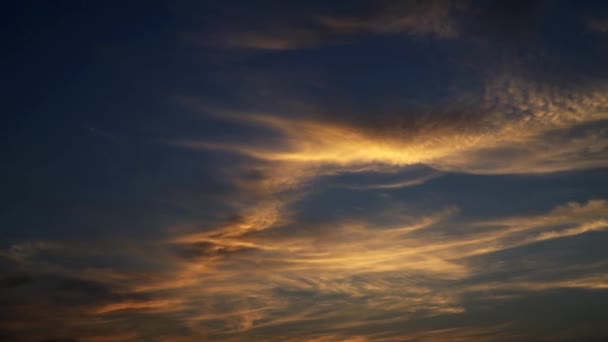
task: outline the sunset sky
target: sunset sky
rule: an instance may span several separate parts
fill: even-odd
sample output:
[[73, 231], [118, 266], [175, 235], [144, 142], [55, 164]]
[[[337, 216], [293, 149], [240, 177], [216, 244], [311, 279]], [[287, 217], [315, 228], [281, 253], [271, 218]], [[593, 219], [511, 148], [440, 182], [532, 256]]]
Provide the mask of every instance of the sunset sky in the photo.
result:
[[2, 99], [0, 241], [0, 341], [14, 342], [198, 342], [291, 342], [608, 341], [608, 1], [574, 0], [533, 1], [281, 0], [268, 1], [124, 0], [14, 0], [2, 4]]

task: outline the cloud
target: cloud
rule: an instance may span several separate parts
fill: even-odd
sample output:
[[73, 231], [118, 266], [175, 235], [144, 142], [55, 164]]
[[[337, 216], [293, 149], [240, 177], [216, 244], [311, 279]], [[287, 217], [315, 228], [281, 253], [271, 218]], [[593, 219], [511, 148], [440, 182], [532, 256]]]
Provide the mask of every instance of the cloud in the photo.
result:
[[429, 35], [444, 39], [457, 37], [459, 24], [453, 19], [453, 12], [467, 7], [467, 1], [455, 1], [434, 0], [430, 1], [380, 1], [363, 5], [352, 6], [358, 10], [352, 15], [342, 13], [338, 15], [318, 9], [318, 12], [300, 11], [296, 8], [270, 9], [267, 13], [253, 7], [249, 13], [233, 9], [224, 15], [224, 21], [219, 21], [212, 32], [185, 32], [181, 34], [182, 41], [218, 48], [278, 51], [307, 48], [347, 40], [350, 36], [364, 34], [390, 34]]
[[404, 166], [422, 164], [444, 171], [496, 174], [501, 173], [541, 173], [590, 168], [605, 167], [607, 162], [602, 156], [608, 147], [603, 122], [608, 116], [608, 96], [603, 88], [575, 91], [569, 94], [559, 89], [523, 83], [517, 80], [498, 81], [498, 86], [489, 85], [480, 109], [466, 114], [449, 111], [423, 114], [416, 117], [406, 116], [400, 118], [376, 116], [380, 126], [355, 125], [328, 120], [301, 119], [262, 114], [225, 114], [223, 118], [275, 130], [278, 136], [283, 137], [283, 143], [270, 146], [224, 142], [209, 142], [190, 140], [176, 141], [175, 144], [191, 148], [232, 151], [264, 161], [282, 165], [286, 168], [309, 170], [324, 165], [330, 170], [334, 167], [344, 169], [366, 165]]
[[[507, 272], [494, 265], [479, 268], [479, 261], [507, 251], [607, 231], [606, 200], [593, 200], [583, 203], [569, 203], [544, 213], [486, 220], [458, 219], [458, 208], [446, 207], [435, 212], [398, 214], [400, 209], [358, 217], [349, 217], [308, 227], [297, 218], [297, 202], [305, 196], [293, 194], [310, 188], [310, 184], [323, 177], [362, 172], [391, 173], [425, 165], [440, 171], [411, 180], [350, 186], [361, 191], [419, 185], [444, 171], [480, 174], [512, 174], [543, 173], [605, 167], [606, 138], [604, 124], [608, 116], [608, 102], [604, 88], [595, 86], [573, 90], [519, 79], [496, 77], [486, 84], [484, 94], [471, 111], [448, 108], [437, 108], [413, 115], [377, 114], [372, 122], [368, 119], [344, 121], [339, 116], [325, 115], [294, 116], [226, 110], [210, 111], [214, 118], [274, 133], [281, 143], [181, 140], [170, 143], [192, 149], [232, 152], [245, 158], [259, 177], [235, 181], [244, 193], [256, 193], [250, 204], [238, 200], [235, 204], [237, 215], [234, 219], [172, 238], [170, 242], [179, 252], [183, 260], [167, 280], [139, 288], [143, 291], [172, 291], [195, 294], [183, 302], [208, 304], [208, 312], [189, 322], [191, 329], [199, 333], [212, 331], [211, 336], [220, 339], [232, 334], [262, 334], [287, 329], [303, 339], [317, 338], [306, 331], [319, 331], [319, 336], [331, 336], [355, 326], [368, 327], [439, 316], [466, 314], [463, 299], [471, 293], [489, 291], [499, 299], [510, 291], [539, 292], [562, 289], [596, 290], [605, 288], [605, 280], [593, 267], [582, 273], [569, 272], [559, 279], [501, 278], [500, 282], [490, 279], [498, 272]], [[221, 307], [222, 300], [232, 303], [230, 308]], [[405, 333], [399, 329], [392, 337]], [[361, 319], [360, 311], [369, 313]]]
[[51, 251], [56, 250], [60, 248], [57, 244], [47, 241], [31, 241], [27, 242], [21, 243], [11, 245], [8, 250], [0, 251], [0, 256], [3, 256], [15, 262], [20, 263], [24, 261], [46, 251]]
[[[608, 205], [601, 199], [567, 203], [545, 212], [516, 216], [479, 219], [459, 215], [459, 208], [448, 205], [421, 211], [397, 204], [389, 210], [379, 211], [366, 204], [361, 215], [340, 212], [333, 221], [319, 219], [310, 224], [300, 206], [321, 180], [332, 189], [364, 191], [421, 185], [444, 172], [493, 175], [538, 174], [608, 167], [606, 125], [608, 117], [608, 94], [602, 84], [569, 87], [514, 75], [491, 75], [483, 85], [483, 92], [465, 105], [400, 108], [396, 111], [379, 111], [358, 116], [346, 110], [294, 113], [283, 113], [199, 106], [208, 119], [249, 128], [251, 135], [229, 139], [178, 139], [170, 141], [171, 145], [220, 154], [230, 153], [243, 162], [224, 176], [241, 193], [228, 201], [235, 214], [223, 221], [194, 226], [167, 238], [176, 264], [166, 276], [135, 285], [134, 292], [167, 294], [163, 298], [182, 301], [177, 312], [198, 313], [180, 316], [191, 331], [215, 340], [290, 335], [296, 340], [367, 338], [372, 341], [398, 339], [433, 340], [423, 332], [406, 331], [397, 324], [441, 317], [469, 317], [468, 295], [486, 296], [489, 305], [549, 291], [573, 290], [598, 291], [606, 288], [606, 278], [598, 275], [605, 265], [590, 266], [578, 261], [550, 262], [554, 254], [538, 256], [548, 270], [564, 270], [562, 277], [525, 267], [528, 273], [541, 273], [547, 277], [536, 278], [516, 272], [520, 265], [508, 261], [527, 256], [530, 248], [606, 233]], [[331, 183], [342, 175], [366, 172], [378, 174], [407, 174], [421, 165], [430, 169], [427, 175], [387, 182]], [[485, 325], [459, 330], [463, 340], [475, 336], [482, 340]], [[446, 339], [454, 325], [437, 331], [437, 340]], [[487, 340], [494, 340], [506, 327], [488, 330]], [[386, 335], [377, 336], [378, 327], [388, 327]], [[521, 256], [505, 257], [511, 251], [521, 251]]]
[[466, 8], [468, 2], [462, 1], [436, 1], [406, 1], [396, 2], [390, 1], [378, 2], [382, 3], [373, 14], [357, 18], [353, 17], [339, 17], [321, 16], [320, 20], [324, 26], [335, 32], [344, 33], [371, 32], [378, 33], [395, 33], [430, 34], [442, 38], [451, 38], [458, 35], [458, 26], [453, 19], [451, 11]]
[[[278, 226], [265, 217], [276, 215], [275, 210], [245, 215], [258, 220], [238, 218], [203, 232], [174, 236], [167, 242], [171, 247], [186, 249], [176, 254], [147, 254], [140, 262], [153, 262], [161, 257], [170, 267], [137, 274], [130, 272], [128, 278], [102, 272], [73, 272], [74, 276], [98, 278], [98, 282], [75, 278], [42, 278], [32, 273], [23, 279], [8, 280], [7, 297], [28, 298], [26, 306], [12, 306], [12, 318], [0, 327], [17, 333], [31, 326], [25, 322], [35, 319], [37, 328], [48, 322], [41, 334], [60, 336], [67, 331], [84, 341], [120, 340], [127, 332], [122, 325], [108, 331], [108, 322], [135, 322], [138, 335], [159, 331], [187, 331], [189, 336], [222, 341], [267, 339], [282, 331], [294, 341], [320, 339], [385, 341], [446, 339], [450, 336], [489, 338], [505, 334], [506, 325], [487, 326], [474, 320], [466, 328], [441, 322], [433, 331], [414, 325], [408, 330], [401, 326], [433, 319], [449, 321], [450, 317], [471, 317], [471, 303], [469, 297], [477, 293], [488, 305], [544, 292], [571, 289], [594, 291], [605, 289], [608, 279], [599, 272], [607, 266], [597, 262], [585, 266], [575, 263], [558, 266], [548, 257], [536, 258], [537, 262], [548, 262], [544, 276], [532, 277], [517, 271], [521, 266], [504, 264], [515, 259], [498, 255], [527, 246], [605, 232], [608, 228], [608, 202], [600, 198], [580, 203], [572, 202], [557, 206], [549, 211], [520, 216], [496, 217], [484, 220], [459, 216], [458, 208], [450, 207], [425, 213], [409, 210], [396, 202], [394, 208], [360, 217], [342, 217], [337, 221], [310, 228], [297, 220], [289, 220]], [[46, 289], [41, 293], [54, 295], [52, 304], [30, 294], [42, 284]], [[54, 316], [79, 328], [65, 326], [43, 312], [54, 312]], [[31, 256], [23, 265], [36, 262]], [[553, 276], [550, 270], [559, 270], [559, 276]]]
[[162, 312], [169, 308], [169, 310], [179, 310], [179, 301], [163, 300], [152, 300], [150, 301], [129, 301], [113, 303], [96, 308], [91, 312], [94, 314], [101, 315], [115, 312], [120, 311], [131, 310], [135, 310], [141, 312]]
[[82, 340], [88, 342], [113, 342], [130, 341], [140, 339], [140, 335], [136, 332], [123, 332], [125, 333], [120, 333], [103, 336], [93, 336]]
[[247, 49], [277, 51], [306, 48], [318, 45], [322, 40], [324, 35], [314, 30], [303, 28], [288, 28], [282, 27], [274, 30], [262, 31], [227, 32], [220, 34], [216, 34], [210, 37], [204, 37], [199, 34], [193, 33], [183, 33], [181, 37], [183, 41], [196, 44], [201, 44], [214, 47], [237, 49]]
[[[224, 329], [235, 332], [248, 332], [287, 328], [295, 334], [306, 334], [294, 327], [304, 324], [301, 329], [319, 331], [323, 336], [348, 329], [348, 323], [360, 312], [367, 312], [368, 316], [356, 325], [361, 326], [387, 323], [394, 319], [403, 320], [463, 312], [462, 297], [474, 291], [546, 291], [551, 289], [578, 288], [587, 290], [604, 288], [607, 281], [592, 268], [578, 275], [569, 271], [560, 279], [516, 279], [497, 282], [476, 279], [479, 273], [473, 273], [474, 259], [544, 241], [557, 240], [608, 229], [605, 217], [608, 207], [605, 200], [593, 200], [586, 203], [569, 203], [537, 215], [504, 218], [495, 220], [447, 224], [457, 211], [450, 209], [425, 217], [406, 225], [375, 227], [364, 222], [350, 221], [331, 224], [332, 229], [322, 228], [327, 234], [319, 235], [317, 231], [298, 234], [288, 232], [299, 229], [289, 225], [233, 237], [244, 245], [259, 246], [246, 255], [226, 253], [213, 260], [211, 268], [200, 267], [200, 263], [212, 262], [198, 259], [197, 263], [184, 268], [173, 277], [185, 279], [199, 279], [203, 282], [184, 282], [182, 293], [198, 294], [186, 302], [208, 301], [212, 298], [231, 298], [237, 309], [213, 311], [193, 319], [192, 324], [206, 330], [211, 322], [220, 320]], [[460, 225], [486, 228], [462, 234], [447, 233]], [[489, 267], [475, 272], [491, 275], [497, 268]], [[192, 243], [194, 236], [187, 236], [181, 243]]]
[[589, 18], [587, 21], [587, 26], [588, 30], [595, 32], [601, 33], [605, 33], [608, 32], [608, 19], [602, 18]]
[[344, 184], [339, 184], [335, 186], [349, 189], [354, 190], [389, 189], [398, 189], [416, 186], [421, 185], [431, 180], [442, 176], [443, 174], [440, 172], [431, 172], [431, 173], [414, 178], [409, 178], [405, 180], [401, 180], [392, 182], [381, 183], [365, 184], [358, 184], [354, 185]]

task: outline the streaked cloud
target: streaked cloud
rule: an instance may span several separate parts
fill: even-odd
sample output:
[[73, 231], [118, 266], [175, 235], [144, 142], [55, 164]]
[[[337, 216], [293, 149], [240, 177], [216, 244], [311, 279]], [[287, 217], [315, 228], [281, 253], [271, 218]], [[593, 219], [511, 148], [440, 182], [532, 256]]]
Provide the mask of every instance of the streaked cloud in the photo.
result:
[[442, 176], [442, 172], [434, 172], [424, 175], [414, 178], [408, 178], [404, 180], [382, 183], [365, 184], [355, 185], [349, 185], [345, 184], [337, 185], [339, 187], [343, 187], [349, 189], [357, 190], [386, 189], [397, 189], [415, 186], [423, 184], [428, 181]]
[[608, 32], [608, 19], [604, 18], [589, 18], [587, 21], [587, 28], [591, 31], [602, 33]]
[[216, 142], [179, 141], [175, 144], [193, 148], [234, 151], [257, 159], [307, 168], [323, 165], [346, 168], [374, 164], [383, 164], [387, 166], [425, 164], [443, 171], [482, 173], [525, 173], [550, 172], [606, 166], [604, 158], [598, 158], [606, 149], [605, 127], [598, 123], [608, 118], [608, 97], [603, 87], [566, 94], [562, 91], [515, 80], [507, 80], [489, 84], [480, 112], [464, 114], [445, 112], [423, 114], [409, 122], [405, 119], [389, 127], [377, 129], [316, 120], [291, 118], [262, 114], [223, 115], [227, 119], [274, 129], [285, 140], [281, 145], [265, 146]]
[[[237, 236], [217, 236], [214, 244], [237, 244], [249, 246], [248, 253], [233, 253], [225, 246], [226, 252], [204, 253], [199, 257], [193, 256], [190, 260], [176, 259], [177, 270], [168, 277], [182, 282], [179, 286], [167, 284], [146, 289], [171, 300], [136, 303], [131, 302], [111, 304], [97, 313], [106, 315], [126, 309], [143, 314], [157, 307], [163, 309], [162, 313], [173, 315], [195, 311], [200, 314], [183, 316], [193, 332], [206, 334], [209, 338], [230, 340], [231, 335], [245, 340], [249, 334], [260, 337], [274, 329], [290, 329], [296, 340], [314, 340], [314, 331], [320, 332], [320, 337], [332, 340], [331, 332], [349, 331], [349, 327], [379, 326], [426, 317], [465, 314], [464, 301], [469, 293], [481, 292], [545, 291], [565, 288], [591, 290], [605, 289], [606, 278], [597, 275], [597, 265], [582, 274], [580, 266], [570, 270], [562, 268], [562, 278], [552, 280], [515, 278], [494, 282], [482, 279], [502, 270], [494, 267], [477, 269], [475, 259], [527, 245], [607, 230], [608, 226], [605, 216], [608, 208], [605, 200], [592, 200], [585, 203], [569, 203], [537, 215], [509, 217], [488, 221], [449, 223], [458, 212], [449, 208], [433, 215], [423, 216], [404, 226], [375, 226], [365, 222], [346, 222], [332, 224], [321, 239], [317, 231], [300, 234], [289, 232], [300, 229], [296, 225], [243, 233]], [[424, 338], [428, 332], [410, 335], [406, 331], [396, 330], [384, 337], [362, 334], [357, 337], [374, 341]], [[184, 245], [206, 243], [207, 236], [188, 235], [173, 242]], [[453, 233], [463, 227], [472, 225], [486, 227], [476, 232]], [[363, 321], [352, 321], [361, 312], [368, 313]], [[333, 340], [348, 339], [347, 335], [336, 335]], [[295, 329], [302, 324], [305, 330]]]
[[[295, 341], [322, 340], [334, 341], [353, 339], [362, 341], [449, 340], [450, 336], [459, 336], [463, 339], [487, 336], [490, 341], [501, 335], [508, 341], [508, 325], [456, 327], [447, 322], [456, 317], [471, 315], [468, 297], [480, 292], [487, 301], [513, 300], [536, 293], [566, 289], [586, 291], [600, 291], [608, 287], [607, 279], [598, 271], [607, 268], [606, 263], [556, 265], [548, 258], [536, 258], [537, 262], [550, 262], [547, 271], [560, 270], [557, 278], [549, 273], [534, 278], [518, 271], [517, 261], [501, 258], [502, 263], [492, 263], [496, 255], [527, 246], [603, 232], [608, 229], [606, 199], [565, 203], [545, 212], [480, 220], [460, 216], [459, 209], [452, 207], [430, 213], [417, 213], [397, 205], [389, 210], [365, 216], [366, 220], [345, 217], [318, 227], [309, 227], [292, 220], [276, 226], [273, 220], [261, 219], [275, 211], [251, 215], [262, 215], [256, 224], [240, 220], [210, 229], [203, 233], [184, 234], [166, 242], [170, 248], [165, 252], [182, 251], [175, 254], [140, 254], [140, 262], [155, 264], [160, 256], [169, 267], [139, 274], [129, 272], [127, 277], [103, 270], [83, 272], [75, 269], [72, 276], [96, 278], [100, 282], [60, 280], [56, 305], [72, 305], [59, 313], [60, 317], [75, 317], [78, 312], [87, 314], [71, 321], [87, 330], [70, 329], [84, 340], [99, 341], [123, 338], [128, 331], [119, 329], [105, 336], [96, 334], [113, 320], [128, 317], [136, 322], [165, 321], [159, 328], [189, 331], [187, 336], [218, 340], [250, 340], [271, 338], [279, 331], [290, 331], [288, 338]], [[56, 280], [38, 280], [41, 265], [32, 254], [21, 267], [21, 271], [31, 275], [21, 281], [10, 282], [12, 296], [29, 296], [29, 286], [43, 281], [53, 288]], [[400, 328], [405, 323], [439, 319], [434, 331]], [[15, 331], [31, 312], [24, 306], [22, 312], [14, 308], [12, 324], [2, 326]], [[47, 334], [59, 335], [68, 329], [66, 325], [48, 326]], [[38, 321], [56, 322], [50, 317], [37, 317]], [[40, 303], [31, 302], [28, 306], [41, 308]], [[504, 272], [514, 272], [510, 278], [504, 278]], [[157, 328], [140, 328], [139, 333]]]
[[[348, 310], [342, 308], [339, 314], [323, 310], [324, 304], [309, 307], [310, 313], [305, 309], [309, 299], [317, 303], [326, 303], [328, 309], [336, 305], [355, 305], [372, 315], [358, 325], [375, 324], [374, 315], [394, 317], [387, 312], [400, 312], [399, 320], [406, 319], [405, 313], [412, 312], [412, 317], [430, 315], [458, 314], [465, 311], [459, 304], [462, 296], [471, 291], [478, 291], [478, 285], [461, 286], [455, 285], [474, 275], [467, 262], [468, 258], [510, 249], [529, 244], [607, 229], [605, 218], [606, 202], [601, 199], [585, 203], [570, 203], [539, 215], [509, 218], [488, 222], [461, 223], [465, 225], [480, 225], [491, 228], [482, 233], [458, 236], [438, 235], [439, 231], [452, 229], [446, 220], [456, 213], [451, 209], [435, 216], [423, 217], [416, 223], [401, 227], [372, 227], [356, 222], [346, 223], [338, 230], [334, 229], [320, 241], [316, 234], [297, 236], [290, 234], [284, 236], [263, 232], [241, 238], [257, 244], [263, 241], [267, 245], [255, 253], [244, 256], [227, 254], [216, 266], [217, 275], [206, 271], [202, 274], [207, 295], [236, 294], [261, 301], [257, 306], [246, 306], [249, 310], [220, 315], [226, 320], [238, 318], [238, 331], [251, 331], [307, 321], [313, 317], [322, 317], [332, 325], [327, 326], [317, 319], [310, 321], [316, 331], [328, 329], [347, 329], [338, 323], [341, 315], [348, 320]], [[559, 288], [601, 289], [605, 286], [605, 280], [594, 275], [584, 274], [575, 278], [552, 281], [520, 281], [479, 284], [483, 289], [538, 291]], [[241, 285], [249, 267], [255, 270], [256, 278], [250, 278], [246, 287], [229, 288], [211, 285], [218, 281]], [[280, 313], [293, 305], [300, 307], [299, 313], [291, 318]], [[260, 272], [264, 272], [263, 284], [253, 280], [260, 277]], [[249, 314], [255, 314], [257, 323], [250, 323]], [[202, 320], [219, 318], [213, 315], [198, 318]], [[491, 268], [483, 272], [490, 274], [495, 271]]]
[[266, 32], [262, 31], [258, 32], [229, 32], [218, 35], [211, 38], [203, 37], [199, 34], [193, 33], [182, 33], [182, 39], [187, 42], [225, 48], [266, 50], [271, 51], [278, 51], [305, 48], [318, 45], [323, 38], [323, 34], [314, 30], [303, 28], [283, 28], [277, 30], [273, 30]]
[[452, 11], [467, 8], [468, 2], [464, 1], [410, 1], [392, 2], [382, 1], [378, 11], [370, 16], [366, 16], [362, 18], [345, 18], [324, 16], [320, 17], [321, 22], [327, 27], [336, 32], [343, 33], [369, 32], [382, 33], [430, 34], [442, 38], [451, 38], [458, 35], [459, 28], [452, 15]]
[[[360, 34], [396, 34], [433, 36], [443, 39], [456, 37], [459, 33], [459, 26], [452, 16], [452, 12], [465, 9], [468, 1], [453, 1], [433, 0], [431, 1], [380, 1], [364, 5], [353, 5], [361, 13], [351, 15], [324, 13], [320, 9], [318, 13], [285, 9], [266, 13], [258, 13], [258, 17], [253, 17], [251, 13], [235, 12], [234, 16], [246, 21], [258, 21], [266, 17], [265, 22], [256, 25], [259, 29], [239, 28], [237, 21], [233, 27], [218, 24], [223, 28], [213, 32], [202, 33], [198, 32], [184, 32], [181, 36], [184, 41], [217, 48], [246, 49], [277, 51], [315, 47], [323, 44], [347, 41], [350, 36]], [[254, 8], [253, 13], [260, 10]]]

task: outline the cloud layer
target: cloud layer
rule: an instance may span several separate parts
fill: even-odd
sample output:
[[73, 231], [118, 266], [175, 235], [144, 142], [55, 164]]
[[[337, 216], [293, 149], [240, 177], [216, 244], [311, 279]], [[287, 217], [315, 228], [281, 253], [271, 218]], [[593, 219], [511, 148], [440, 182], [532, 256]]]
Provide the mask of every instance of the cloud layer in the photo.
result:
[[[608, 188], [604, 180], [608, 169], [608, 87], [602, 10], [589, 5], [544, 2], [422, 1], [382, 1], [329, 4], [325, 1], [281, 2], [178, 2], [152, 15], [133, 41], [95, 44], [101, 70], [79, 71], [94, 78], [101, 94], [76, 100], [71, 92], [62, 107], [40, 101], [59, 114], [81, 100], [92, 113], [72, 131], [75, 115], [56, 116], [61, 124], [29, 141], [18, 140], [21, 149], [5, 178], [14, 183], [5, 197], [7, 234], [0, 241], [0, 339], [19, 341], [283, 341], [288, 342], [479, 341], [573, 341], [608, 338], [603, 314], [608, 303]], [[121, 83], [119, 95], [105, 97], [105, 85]], [[146, 60], [161, 53], [159, 65]], [[59, 91], [75, 88], [70, 84], [56, 87]], [[127, 72], [128, 83], [115, 72]], [[48, 145], [48, 152], [30, 152]]]

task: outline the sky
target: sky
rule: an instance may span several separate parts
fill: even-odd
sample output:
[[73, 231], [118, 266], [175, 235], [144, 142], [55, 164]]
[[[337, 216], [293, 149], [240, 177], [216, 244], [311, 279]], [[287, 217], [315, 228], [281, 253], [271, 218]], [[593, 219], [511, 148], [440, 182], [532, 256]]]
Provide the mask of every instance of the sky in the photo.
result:
[[0, 230], [0, 340], [20, 342], [110, 342], [277, 341], [281, 342], [608, 341], [608, 40], [608, 1], [354, 0], [261, 1], [251, 0], [6, 1], [2, 6], [2, 90]]

